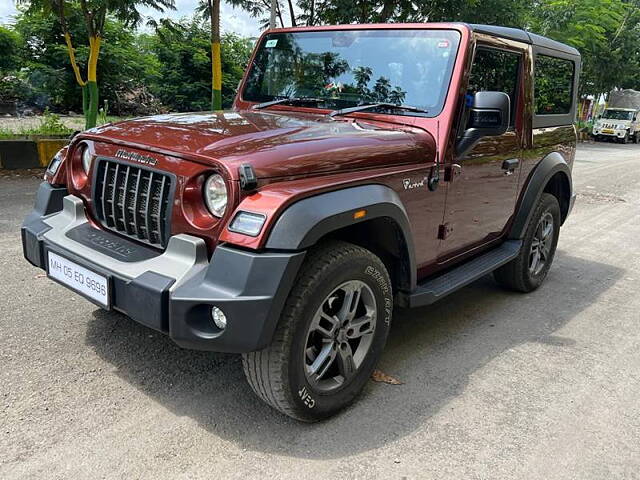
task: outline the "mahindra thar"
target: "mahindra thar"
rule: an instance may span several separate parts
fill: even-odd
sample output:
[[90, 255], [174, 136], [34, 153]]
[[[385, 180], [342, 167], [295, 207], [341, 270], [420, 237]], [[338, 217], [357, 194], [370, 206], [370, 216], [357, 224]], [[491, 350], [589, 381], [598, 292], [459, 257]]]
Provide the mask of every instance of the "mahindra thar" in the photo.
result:
[[394, 308], [427, 306], [492, 271], [498, 284], [523, 293], [539, 288], [550, 270], [561, 226], [572, 209], [575, 197], [571, 173], [576, 144], [574, 120], [581, 59], [576, 49], [518, 29], [453, 23], [328, 26], [269, 30], [259, 39], [231, 111], [160, 115], [105, 125], [80, 133], [53, 159], [38, 190], [34, 209], [21, 226], [24, 257], [58, 282], [105, 309], [116, 311], [167, 335], [182, 348], [241, 353], [247, 380], [259, 398], [280, 411], [302, 421], [315, 421], [334, 414], [354, 400], [369, 379], [385, 346]]

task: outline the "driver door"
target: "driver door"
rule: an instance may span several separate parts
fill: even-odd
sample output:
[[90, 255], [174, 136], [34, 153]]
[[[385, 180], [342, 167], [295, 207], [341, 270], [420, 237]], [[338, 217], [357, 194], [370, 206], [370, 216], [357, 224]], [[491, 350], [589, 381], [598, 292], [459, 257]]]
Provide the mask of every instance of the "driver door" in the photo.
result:
[[[500, 91], [509, 95], [511, 105], [510, 126], [507, 132], [500, 136], [483, 138], [464, 158], [456, 159], [452, 171], [452, 180], [448, 185], [444, 223], [441, 229], [439, 255], [439, 262], [445, 262], [488, 244], [500, 237], [515, 210], [522, 157], [524, 90], [523, 86], [525, 49], [505, 49], [479, 45], [476, 51], [470, 77], [467, 98], [472, 98], [477, 91]], [[463, 116], [461, 133], [467, 125], [468, 111]]]

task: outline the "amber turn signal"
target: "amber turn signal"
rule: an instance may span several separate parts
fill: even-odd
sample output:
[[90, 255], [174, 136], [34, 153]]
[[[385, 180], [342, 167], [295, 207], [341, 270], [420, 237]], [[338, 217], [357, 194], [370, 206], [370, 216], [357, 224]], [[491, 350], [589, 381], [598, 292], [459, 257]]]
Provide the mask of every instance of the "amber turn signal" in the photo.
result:
[[367, 211], [363, 209], [364, 210], [360, 210], [356, 211], [353, 215], [353, 218], [357, 220], [365, 217], [367, 213]]

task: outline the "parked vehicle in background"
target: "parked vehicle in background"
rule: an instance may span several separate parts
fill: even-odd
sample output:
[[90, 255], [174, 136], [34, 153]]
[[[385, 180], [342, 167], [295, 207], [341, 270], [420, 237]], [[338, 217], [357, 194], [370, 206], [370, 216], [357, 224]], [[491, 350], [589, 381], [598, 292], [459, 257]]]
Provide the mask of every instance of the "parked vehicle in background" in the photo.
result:
[[609, 97], [609, 101], [606, 109], [598, 118], [594, 125], [592, 134], [595, 140], [599, 141], [604, 140], [616, 140], [622, 143], [630, 143], [628, 142], [640, 143], [640, 91], [626, 90], [611, 91]]
[[304, 27], [268, 31], [260, 38], [231, 112], [164, 115], [130, 120], [80, 133], [53, 161], [38, 192], [35, 208], [22, 225], [24, 256], [58, 282], [107, 309], [113, 309], [166, 334], [182, 348], [241, 353], [246, 377], [256, 394], [277, 410], [305, 422], [332, 416], [355, 399], [369, 379], [384, 349], [395, 305], [410, 307], [428, 306], [492, 271], [501, 286], [528, 293], [542, 285], [552, 264], [560, 229], [573, 207], [572, 167], [576, 148], [575, 111], [581, 59], [577, 49], [518, 29], [462, 24], [391, 24]]

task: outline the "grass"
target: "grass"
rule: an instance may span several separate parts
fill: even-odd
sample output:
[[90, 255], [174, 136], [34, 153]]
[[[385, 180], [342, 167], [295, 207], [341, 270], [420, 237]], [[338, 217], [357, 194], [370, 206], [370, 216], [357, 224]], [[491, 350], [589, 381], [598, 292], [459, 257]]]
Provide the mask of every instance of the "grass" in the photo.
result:
[[[15, 119], [11, 119], [9, 125], [0, 125], [0, 139], [12, 139], [33, 136], [49, 136], [71, 135], [74, 131], [83, 129], [84, 119], [79, 117], [71, 122], [71, 126], [65, 125], [70, 123], [69, 119], [64, 120], [58, 115], [45, 110], [44, 115], [38, 118], [28, 117], [23, 120]], [[113, 116], [104, 115], [99, 118], [99, 125], [123, 120], [125, 118]], [[80, 124], [76, 124], [77, 120]]]
[[0, 138], [5, 138], [3, 139], [18, 137], [40, 135], [70, 135], [74, 130], [68, 127], [63, 124], [59, 116], [46, 110], [40, 119], [40, 123], [36, 127], [26, 128], [22, 127], [16, 130], [4, 127], [0, 127]]

